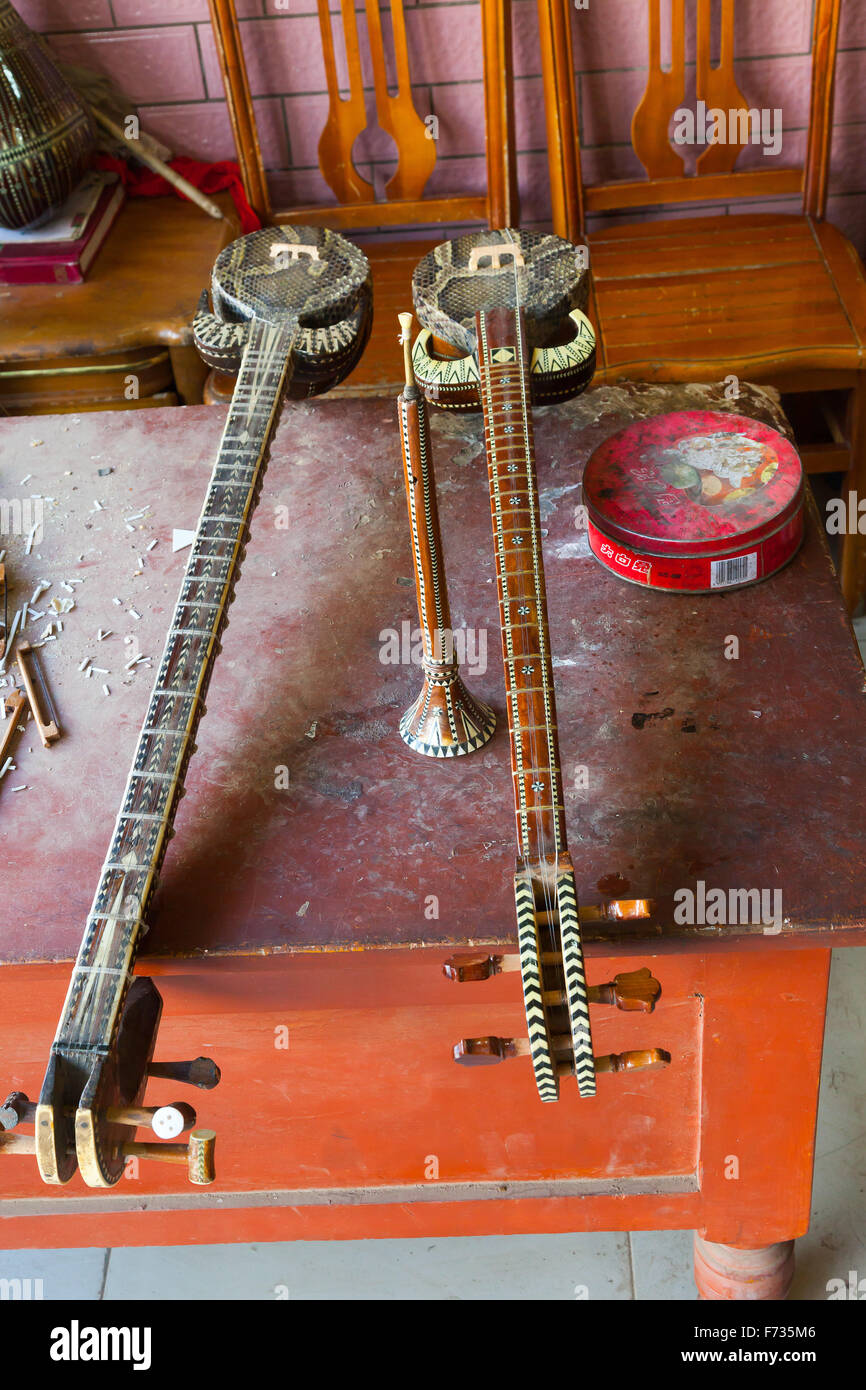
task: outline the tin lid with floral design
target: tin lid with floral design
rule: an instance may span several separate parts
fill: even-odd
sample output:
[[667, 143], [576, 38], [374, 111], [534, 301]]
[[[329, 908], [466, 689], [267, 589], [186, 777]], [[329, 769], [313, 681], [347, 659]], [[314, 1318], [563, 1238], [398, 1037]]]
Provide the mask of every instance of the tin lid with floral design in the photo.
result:
[[763, 423], [740, 415], [706, 411], [683, 411], [638, 420], [609, 438], [591, 455], [584, 473], [583, 492], [589, 518], [609, 537], [651, 555], [707, 555], [735, 544], [758, 542], [781, 526], [802, 507], [804, 480], [802, 464], [794, 446], [780, 433]]

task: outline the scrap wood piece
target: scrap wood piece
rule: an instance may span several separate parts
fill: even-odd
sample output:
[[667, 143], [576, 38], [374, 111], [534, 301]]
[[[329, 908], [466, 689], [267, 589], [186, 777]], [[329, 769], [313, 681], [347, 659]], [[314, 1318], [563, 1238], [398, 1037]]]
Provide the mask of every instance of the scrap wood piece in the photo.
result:
[[[17, 649], [17, 661], [32, 713], [37, 726], [42, 743], [46, 748], [60, 737], [59, 721], [40, 666], [30, 643], [20, 642]], [[40, 688], [40, 692], [37, 696], [34, 674]]]
[[9, 718], [0, 736], [0, 766], [4, 765], [7, 759], [8, 751], [14, 739], [20, 715], [27, 704], [27, 698], [26, 691], [20, 688], [16, 688], [3, 699], [3, 712]]

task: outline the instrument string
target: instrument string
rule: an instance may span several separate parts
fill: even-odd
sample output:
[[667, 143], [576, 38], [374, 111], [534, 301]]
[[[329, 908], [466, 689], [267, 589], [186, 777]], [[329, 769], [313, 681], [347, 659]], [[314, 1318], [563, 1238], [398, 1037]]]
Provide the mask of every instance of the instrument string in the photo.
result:
[[[548, 684], [553, 670], [549, 658], [540, 570], [541, 561], [541, 537], [536, 528], [536, 507], [540, 519], [540, 507], [530, 445], [531, 420], [528, 393], [529, 366], [524, 338], [524, 326], [521, 320], [522, 296], [517, 254], [511, 259], [514, 284], [516, 343], [521, 400], [521, 424], [530, 530], [532, 535], [531, 595], [526, 594], [524, 570], [520, 571], [519, 587], [521, 600], [531, 597], [535, 613], [535, 630], [539, 652], [541, 682], [544, 695], [544, 729], [547, 748], [546, 758], [553, 833], [554, 872], [552, 887], [547, 870], [548, 843], [543, 814], [539, 805], [541, 794], [531, 783], [538, 855], [541, 862], [541, 881], [542, 897], [555, 947], [562, 953], [562, 942], [556, 905], [556, 884], [558, 873], [559, 840], [556, 805], [558, 778], [554, 765]], [[539, 732], [533, 718], [529, 726], [529, 743], [534, 782], [539, 778], [541, 765]], [[517, 247], [517, 243], [510, 229], [506, 229], [507, 240]]]
[[[129, 847], [119, 862], [112, 862], [120, 821], [116, 823], [82, 946], [70, 982], [70, 988], [56, 1040], [74, 1051], [95, 1051], [110, 1045], [109, 1024], [133, 976], [132, 965], [138, 939], [146, 932], [144, 913], [155, 881], [163, 837], [160, 830], [171, 826], [189, 739], [174, 740], [167, 772], [162, 771], [168, 788], [159, 817], [134, 821], [127, 842]], [[226, 569], [225, 588], [210, 620], [211, 636], [185, 637], [195, 647], [193, 685], [199, 690], [209, 666], [207, 655], [213, 636], [219, 629], [236, 572], [238, 553], [252, 508], [264, 449], [257, 460], [238, 452], [231, 432], [241, 426], [254, 448], [261, 420], [272, 416], [291, 357], [296, 332], [292, 331], [287, 349], [283, 329], [260, 324], [257, 331], [263, 342], [260, 351], [253, 333], [243, 361], [223, 437], [224, 444], [231, 439], [231, 453], [227, 462], [222, 446], [207, 490], [181, 592], [201, 578], [198, 550], [205, 522], [217, 521], [232, 488], [247, 487], [246, 504], [239, 510], [232, 501], [232, 534], [208, 537], [208, 561]], [[138, 746], [120, 812], [135, 816], [135, 797], [164, 749], [157, 743], [142, 761]], [[157, 686], [175, 653], [180, 607], [194, 606], [195, 598], [179, 599], [158, 668]], [[150, 731], [156, 693], [152, 693], [143, 727]]]

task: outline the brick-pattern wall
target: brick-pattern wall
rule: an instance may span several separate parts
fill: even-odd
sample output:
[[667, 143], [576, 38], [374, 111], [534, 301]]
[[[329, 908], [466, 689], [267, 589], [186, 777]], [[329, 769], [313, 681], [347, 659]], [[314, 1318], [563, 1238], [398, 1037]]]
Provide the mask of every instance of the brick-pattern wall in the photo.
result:
[[[18, 11], [65, 58], [108, 73], [140, 109], [143, 125], [176, 151], [211, 161], [235, 156], [205, 0], [15, 0]], [[277, 202], [326, 202], [330, 195], [318, 171], [316, 149], [327, 106], [315, 0], [237, 0], [264, 158]], [[478, 0], [405, 0], [416, 107], [439, 118], [438, 163], [428, 188], [430, 192], [474, 192], [484, 189], [483, 118]], [[588, 0], [587, 8], [573, 11], [573, 22], [585, 177], [589, 182], [642, 173], [630, 146], [628, 126], [646, 80], [646, 0]], [[751, 106], [782, 109], [784, 137], [780, 163], [801, 161], [808, 108], [812, 0], [740, 0], [737, 9], [737, 79]], [[862, 157], [866, 126], [866, 0], [843, 0], [829, 214], [866, 255], [866, 165]], [[545, 225], [550, 213], [535, 0], [513, 0], [519, 176], [524, 225]], [[379, 130], [365, 133], [355, 152], [359, 168], [380, 190], [395, 165], [390, 139]], [[769, 167], [773, 161], [750, 147], [740, 161]], [[797, 202], [778, 200], [772, 206], [784, 211]], [[691, 211], [737, 211], [736, 207]]]

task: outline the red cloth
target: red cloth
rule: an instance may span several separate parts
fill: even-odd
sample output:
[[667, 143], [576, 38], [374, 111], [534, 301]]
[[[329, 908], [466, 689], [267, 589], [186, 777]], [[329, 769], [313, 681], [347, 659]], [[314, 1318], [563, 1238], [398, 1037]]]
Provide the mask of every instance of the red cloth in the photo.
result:
[[[223, 161], [210, 164], [179, 156], [170, 161], [170, 167], [189, 182], [207, 194], [228, 190], [233, 198], [240, 220], [242, 234], [259, 229], [262, 223], [246, 199], [238, 165], [232, 161]], [[132, 163], [102, 153], [96, 160], [97, 168], [118, 173], [129, 196], [159, 196], [173, 193], [184, 196], [161, 176], [140, 163]]]

